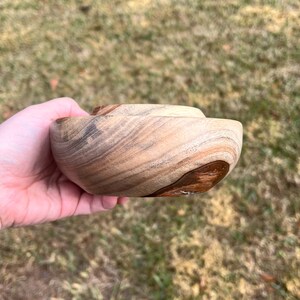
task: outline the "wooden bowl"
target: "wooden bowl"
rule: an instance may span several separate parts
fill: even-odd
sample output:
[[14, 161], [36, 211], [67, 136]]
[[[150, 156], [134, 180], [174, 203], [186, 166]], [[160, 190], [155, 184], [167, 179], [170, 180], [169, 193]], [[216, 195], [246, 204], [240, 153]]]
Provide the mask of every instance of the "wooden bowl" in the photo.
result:
[[232, 171], [240, 156], [242, 144], [242, 124], [234, 120], [206, 118], [200, 110], [192, 107], [154, 104], [123, 104], [115, 105], [101, 106], [95, 109], [92, 115], [81, 117], [69, 117], [56, 120], [50, 128], [50, 136], [53, 154], [58, 166], [65, 175], [84, 190], [92, 194], [124, 196], [140, 196], [144, 197], [160, 196], [165, 197], [186, 195], [207, 191]]

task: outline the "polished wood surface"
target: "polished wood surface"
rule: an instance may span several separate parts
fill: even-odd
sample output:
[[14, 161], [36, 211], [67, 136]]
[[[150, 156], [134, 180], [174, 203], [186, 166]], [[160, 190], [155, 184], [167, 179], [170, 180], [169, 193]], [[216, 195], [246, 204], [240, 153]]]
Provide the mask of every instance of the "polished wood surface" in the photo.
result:
[[191, 107], [164, 105], [126, 105], [122, 104], [98, 107], [92, 116], [63, 118], [58, 120], [52, 124], [50, 133], [53, 155], [61, 171], [71, 180], [88, 192], [94, 194], [126, 196], [180, 196], [207, 191], [232, 171], [239, 158], [242, 145], [242, 126], [238, 121], [223, 119], [206, 118], [200, 110]]
[[201, 110], [193, 107], [176, 105], [156, 104], [128, 104], [124, 105], [120, 104], [113, 104], [111, 105], [106, 105], [97, 107], [93, 110], [92, 115], [107, 115], [107, 114], [111, 115], [134, 116], [139, 116], [143, 115], [154, 116], [178, 116], [185, 117], [183, 116], [190, 117], [206, 117]]
[[183, 175], [180, 179], [170, 185], [163, 188], [149, 195], [153, 197], [157, 196], [162, 197], [176, 196], [180, 196], [183, 194], [188, 195], [193, 194], [196, 192], [206, 192], [220, 181], [225, 177], [229, 170], [229, 165], [227, 162], [219, 160], [221, 161], [214, 161], [210, 163], [204, 165]]

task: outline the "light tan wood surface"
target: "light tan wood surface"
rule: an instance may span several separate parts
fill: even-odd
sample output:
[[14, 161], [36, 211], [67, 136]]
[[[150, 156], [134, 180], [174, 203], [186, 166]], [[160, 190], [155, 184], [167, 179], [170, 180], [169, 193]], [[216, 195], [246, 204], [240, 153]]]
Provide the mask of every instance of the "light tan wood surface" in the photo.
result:
[[107, 115], [107, 114], [111, 115], [134, 116], [139, 115], [158, 116], [178, 116], [185, 117], [183, 116], [190, 117], [206, 117], [200, 109], [193, 107], [177, 105], [157, 104], [114, 104], [101, 106], [96, 107], [91, 115]]
[[59, 119], [51, 125], [50, 133], [53, 155], [61, 171], [71, 180], [88, 192], [94, 194], [125, 196], [178, 196], [207, 191], [232, 171], [240, 156], [242, 144], [242, 125], [238, 121], [222, 119], [205, 118], [204, 114], [198, 109], [191, 107], [164, 105], [123, 105], [111, 105], [95, 109], [95, 115], [83, 117], [74, 117]]

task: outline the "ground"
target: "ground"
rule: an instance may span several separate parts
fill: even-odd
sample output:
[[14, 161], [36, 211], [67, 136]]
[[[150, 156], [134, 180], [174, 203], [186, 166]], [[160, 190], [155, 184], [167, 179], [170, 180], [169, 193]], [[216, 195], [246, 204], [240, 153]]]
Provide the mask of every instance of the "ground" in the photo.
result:
[[298, 0], [276, 1], [151, 0], [63, 1], [5, 0], [0, 2], [0, 122], [26, 106], [60, 96], [74, 97], [83, 108], [90, 110], [99, 104], [118, 103], [164, 103], [190, 105], [201, 108], [208, 117], [232, 118], [241, 121], [244, 127], [244, 141], [241, 159], [232, 174], [208, 193], [195, 196], [169, 199], [131, 199], [124, 208], [119, 207], [111, 212], [87, 217], [80, 217], [32, 227], [0, 231], [0, 299], [225, 299], [300, 299], [300, 198], [300, 144], [300, 5]]

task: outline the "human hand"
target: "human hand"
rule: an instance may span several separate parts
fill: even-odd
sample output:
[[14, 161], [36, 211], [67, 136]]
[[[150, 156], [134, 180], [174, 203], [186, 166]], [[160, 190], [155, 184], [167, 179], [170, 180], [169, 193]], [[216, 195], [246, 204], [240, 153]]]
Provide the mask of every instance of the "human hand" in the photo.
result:
[[60, 98], [40, 104], [33, 105], [21, 111], [0, 125], [0, 228], [28, 225], [52, 221], [71, 216], [86, 214], [112, 209], [117, 204], [124, 204], [128, 199], [124, 197], [91, 195], [85, 192], [75, 184], [70, 181], [61, 173], [52, 156], [49, 137], [49, 126], [55, 120], [63, 117], [88, 115], [78, 105], [75, 101], [69, 98]]

